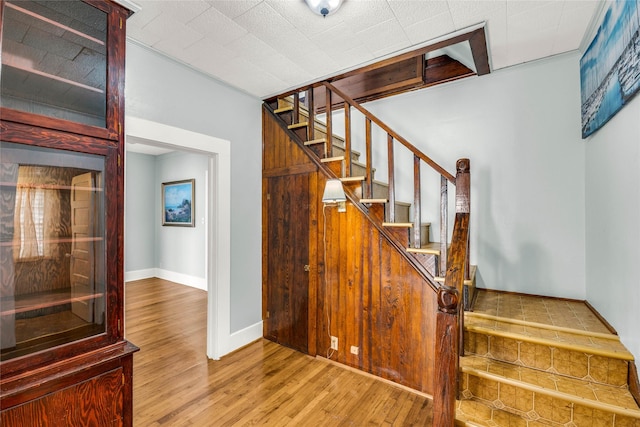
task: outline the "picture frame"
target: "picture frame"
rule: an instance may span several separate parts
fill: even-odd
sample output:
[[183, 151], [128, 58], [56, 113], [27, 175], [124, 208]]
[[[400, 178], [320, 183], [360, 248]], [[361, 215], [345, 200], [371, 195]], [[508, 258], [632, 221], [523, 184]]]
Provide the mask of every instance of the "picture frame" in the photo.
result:
[[195, 179], [187, 179], [185, 180], [175, 181], [162, 183], [162, 226], [171, 226], [195, 227]]

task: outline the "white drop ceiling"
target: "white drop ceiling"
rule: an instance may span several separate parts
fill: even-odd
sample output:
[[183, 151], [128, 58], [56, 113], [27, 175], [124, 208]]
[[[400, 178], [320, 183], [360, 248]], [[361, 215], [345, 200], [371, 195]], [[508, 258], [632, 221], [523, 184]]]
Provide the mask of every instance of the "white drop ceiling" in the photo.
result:
[[[592, 19], [602, 7], [603, 0], [346, 0], [336, 14], [324, 18], [311, 12], [303, 0], [132, 0], [120, 0], [139, 9], [127, 21], [128, 38], [170, 57], [214, 78], [261, 99], [423, 46], [474, 26], [486, 25], [491, 71], [578, 49], [586, 32], [593, 24]], [[157, 155], [167, 153], [167, 147], [148, 147], [140, 140], [137, 144], [127, 144], [128, 150]], [[456, 58], [468, 65], [463, 53]]]
[[602, 0], [448, 0], [346, 0], [336, 14], [324, 18], [311, 12], [303, 0], [133, 0], [141, 9], [129, 18], [127, 34], [129, 38], [259, 98], [264, 98], [407, 50], [428, 44], [430, 40], [485, 22], [492, 70], [498, 69], [578, 49], [594, 14], [601, 4]]

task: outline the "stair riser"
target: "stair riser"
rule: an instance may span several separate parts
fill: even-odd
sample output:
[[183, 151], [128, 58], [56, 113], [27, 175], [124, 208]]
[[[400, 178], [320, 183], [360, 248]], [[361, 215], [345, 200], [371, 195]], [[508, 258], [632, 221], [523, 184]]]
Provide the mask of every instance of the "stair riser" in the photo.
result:
[[574, 378], [588, 380], [595, 382], [617, 386], [626, 386], [628, 378], [628, 361], [595, 355], [589, 355], [582, 352], [550, 347], [546, 345], [522, 341], [470, 331], [465, 331], [465, 354], [473, 354], [540, 370], [559, 374]]
[[553, 396], [516, 387], [514, 385], [502, 383], [491, 379], [478, 377], [464, 372], [461, 376], [461, 382], [462, 398], [480, 401], [489, 408], [500, 409], [520, 416], [526, 420], [535, 421], [540, 424], [559, 426], [569, 425], [580, 426], [609, 426], [614, 427], [631, 426], [640, 427], [640, 420], [601, 409], [595, 409], [578, 402], [572, 402]]
[[[366, 166], [359, 164], [353, 164], [352, 162], [352, 167], [351, 176], [366, 176]], [[375, 179], [375, 170], [371, 170], [371, 175], [372, 179]]]

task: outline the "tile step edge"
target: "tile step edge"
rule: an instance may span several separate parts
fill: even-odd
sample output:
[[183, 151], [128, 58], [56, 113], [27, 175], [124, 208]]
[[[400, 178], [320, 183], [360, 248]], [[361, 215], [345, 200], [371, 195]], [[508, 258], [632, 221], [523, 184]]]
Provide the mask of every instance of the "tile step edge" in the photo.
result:
[[509, 385], [537, 393], [578, 404], [594, 409], [602, 410], [636, 419], [640, 419], [640, 409], [634, 409], [626, 408], [606, 403], [600, 402], [574, 395], [554, 390], [549, 389], [518, 380], [513, 379], [467, 367], [461, 367], [461, 372], [467, 373], [471, 375]]
[[518, 341], [532, 343], [566, 350], [583, 352], [584, 353], [599, 356], [628, 361], [634, 361], [634, 356], [629, 352], [610, 351], [587, 346], [561, 342], [543, 338], [531, 337], [525, 335], [502, 331], [498, 331], [484, 327], [465, 324], [465, 330], [486, 335], [512, 339]]

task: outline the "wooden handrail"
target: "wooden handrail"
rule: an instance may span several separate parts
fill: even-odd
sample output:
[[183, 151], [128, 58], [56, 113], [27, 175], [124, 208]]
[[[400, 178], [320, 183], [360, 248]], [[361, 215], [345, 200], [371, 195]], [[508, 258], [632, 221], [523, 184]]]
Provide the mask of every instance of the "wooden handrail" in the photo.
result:
[[459, 357], [462, 349], [461, 338], [464, 318], [461, 314], [461, 297], [468, 268], [469, 229], [470, 213], [469, 159], [462, 159], [457, 162], [456, 187], [456, 214], [451, 245], [447, 260], [447, 269], [444, 283], [437, 291], [438, 310], [436, 317], [435, 365], [439, 372], [435, 375], [434, 394], [434, 426], [454, 426], [456, 409], [455, 404], [458, 388]]
[[[355, 108], [396, 140], [402, 144], [415, 155], [451, 182], [455, 184], [455, 177], [422, 152], [393, 130], [378, 118], [336, 87], [327, 82], [321, 82], [331, 92], [333, 92], [354, 108]], [[329, 100], [327, 103], [327, 112], [331, 112], [331, 105]], [[330, 120], [331, 114], [327, 113], [327, 120]]]

